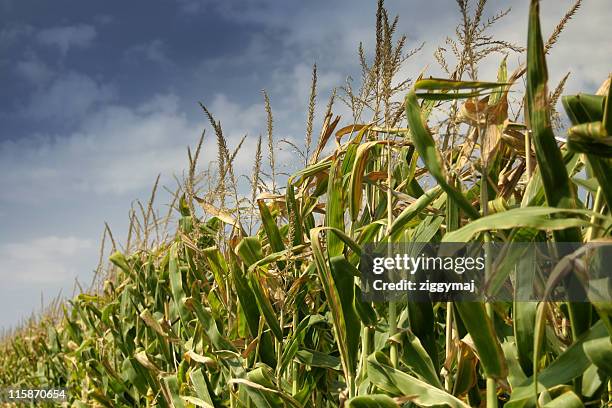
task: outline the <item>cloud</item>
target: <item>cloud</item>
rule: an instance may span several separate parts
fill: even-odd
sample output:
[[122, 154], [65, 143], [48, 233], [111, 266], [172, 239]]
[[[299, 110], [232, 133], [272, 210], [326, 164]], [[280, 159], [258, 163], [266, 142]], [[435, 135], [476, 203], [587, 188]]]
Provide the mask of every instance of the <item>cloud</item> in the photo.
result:
[[23, 59], [15, 63], [15, 70], [19, 75], [30, 83], [36, 86], [40, 86], [48, 82], [53, 75], [52, 69], [42, 60], [35, 54], [31, 53]]
[[0, 47], [8, 47], [17, 43], [21, 39], [30, 35], [31, 35], [34, 30], [32, 26], [23, 24], [10, 24], [3, 28], [0, 32]]
[[248, 106], [244, 106], [235, 100], [222, 93], [217, 93], [213, 98], [208, 108], [215, 117], [215, 119], [221, 121], [224, 133], [238, 137], [238, 135], [252, 134], [265, 125], [266, 116], [263, 103], [258, 103]]
[[44, 45], [53, 46], [57, 47], [60, 51], [62, 55], [66, 55], [71, 48], [85, 48], [89, 47], [97, 36], [97, 32], [94, 26], [86, 24], [77, 24], [79, 25], [65, 26], [61, 26], [40, 30], [37, 34], [37, 38], [38, 42]]
[[94, 17], [94, 21], [99, 24], [104, 25], [115, 23], [117, 20], [113, 15], [105, 14], [99, 14], [95, 16]]
[[177, 2], [179, 6], [180, 11], [181, 11], [188, 14], [193, 14], [198, 12], [202, 9], [206, 2], [205, 0], [177, 0]]
[[[115, 96], [115, 91], [112, 86], [100, 83], [87, 75], [75, 72], [69, 72], [55, 79], [48, 87], [36, 90], [31, 96], [29, 102], [21, 113], [25, 117], [36, 119], [52, 119], [58, 121], [73, 121], [82, 118], [95, 107], [103, 103], [111, 101]], [[36, 68], [36, 62], [27, 66], [22, 66], [21, 69], [30, 68], [29, 74], [38, 79], [44, 72], [40, 72], [41, 68]]]
[[129, 48], [125, 53], [125, 59], [130, 62], [141, 63], [143, 59], [149, 62], [155, 63], [162, 67], [167, 68], [173, 65], [172, 61], [166, 55], [164, 42], [159, 39], [155, 39], [155, 40]]
[[[78, 266], [74, 264], [73, 260], [84, 252], [91, 256], [94, 252], [92, 250], [94, 246], [91, 240], [70, 236], [65, 237], [51, 236], [47, 236], [20, 242], [4, 243], [0, 248], [0, 255], [4, 261], [0, 272], [0, 277], [3, 282], [27, 282], [37, 284], [71, 281], [79, 273]], [[96, 265], [91, 264], [92, 271]], [[90, 258], [94, 263], [96, 258]]]
[[[180, 176], [187, 163], [186, 147], [196, 143], [206, 122], [203, 115], [201, 121], [195, 122], [179, 111], [179, 98], [172, 94], [159, 94], [134, 108], [113, 104], [107, 104], [90, 113], [79, 125], [77, 130], [67, 135], [48, 135], [40, 134], [26, 139], [0, 142], [0, 174], [5, 174], [0, 180], [0, 202], [11, 202], [22, 201], [32, 203], [42, 199], [52, 202], [61, 198], [70, 196], [77, 200], [94, 195], [111, 195], [131, 198], [150, 187], [158, 174], [162, 173], [162, 182], [171, 183], [174, 175]], [[209, 107], [222, 122], [230, 148], [235, 147], [246, 132], [264, 124], [264, 110], [260, 105], [243, 107], [219, 93]], [[248, 171], [251, 165], [255, 142], [254, 136], [246, 142], [236, 162], [237, 174]], [[214, 135], [209, 131], [200, 163], [203, 167], [216, 156]]]
[[186, 141], [186, 135], [191, 135], [193, 140], [198, 133], [192, 129], [184, 116], [175, 112], [168, 102], [160, 102], [135, 110], [117, 105], [104, 107], [82, 122], [77, 131], [65, 136], [41, 135], [26, 141], [0, 143], [1, 166], [7, 175], [0, 182], [6, 190], [0, 194], [0, 200], [25, 199], [35, 200], [37, 195], [54, 200], [67, 193], [82, 196], [89, 193], [100, 194], [120, 194], [136, 190], [152, 184], [158, 172], [171, 173], [180, 170], [184, 155], [185, 143], [172, 144], [181, 140]]

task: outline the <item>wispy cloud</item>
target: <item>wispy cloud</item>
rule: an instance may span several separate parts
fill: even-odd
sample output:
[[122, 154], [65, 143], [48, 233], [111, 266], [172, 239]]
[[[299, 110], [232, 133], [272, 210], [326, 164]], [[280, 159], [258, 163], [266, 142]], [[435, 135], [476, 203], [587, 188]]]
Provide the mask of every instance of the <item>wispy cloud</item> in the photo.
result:
[[66, 55], [71, 48], [85, 48], [90, 47], [97, 35], [97, 32], [94, 26], [86, 24], [76, 24], [78, 25], [59, 26], [40, 30], [37, 34], [37, 39], [39, 43], [46, 45], [57, 47], [63, 55]]
[[194, 14], [192, 13], [197, 13], [202, 10], [207, 2], [204, 0], [176, 0], [180, 10], [185, 13]]
[[140, 44], [127, 49], [125, 52], [125, 59], [130, 62], [141, 65], [143, 61], [152, 62], [164, 68], [172, 67], [173, 63], [166, 54], [166, 47], [163, 41], [159, 39], [155, 39], [146, 43]]
[[[36, 119], [52, 119], [58, 121], [73, 120], [81, 120], [95, 107], [102, 103], [111, 101], [115, 96], [115, 90], [113, 86], [101, 83], [87, 75], [76, 72], [69, 72], [57, 78], [47, 87], [37, 90], [31, 95], [30, 100], [21, 113], [24, 117]], [[20, 66], [21, 70], [27, 69], [24, 73], [31, 75], [33, 79], [40, 79], [46, 72], [33, 61], [30, 65]]]
[[[0, 256], [3, 260], [3, 266], [0, 270], [0, 278], [4, 283], [11, 282], [26, 282], [35, 284], [64, 282], [72, 280], [80, 272], [77, 266], [72, 261], [76, 256], [84, 252], [90, 255], [96, 252], [91, 251], [94, 247], [92, 240], [70, 236], [66, 237], [46, 236], [26, 241], [5, 244], [0, 247]], [[92, 270], [96, 267], [92, 264]], [[95, 263], [94, 257], [91, 261]]]
[[30, 35], [34, 32], [34, 28], [30, 25], [18, 23], [11, 23], [13, 24], [8, 24], [0, 30], [0, 47], [8, 47], [13, 45], [21, 39]]
[[[52, 134], [40, 134], [36, 137], [18, 141], [0, 142], [0, 170], [4, 175], [0, 180], [0, 201], [8, 202], [19, 201], [32, 202], [43, 198], [52, 201], [60, 197], [70, 196], [77, 200], [88, 200], [94, 195], [116, 195], [135, 194], [151, 186], [157, 174], [162, 173], [162, 182], [171, 182], [174, 175], [180, 176], [186, 164], [186, 147], [195, 144], [206, 122], [203, 116], [200, 121], [195, 122], [179, 111], [179, 100], [174, 94], [159, 94], [144, 103], [133, 108], [115, 104], [107, 104], [87, 116], [73, 133], [57, 137]], [[262, 124], [264, 116], [263, 109], [259, 104], [244, 108], [220, 93], [213, 98], [209, 107], [223, 123], [229, 147], [235, 146], [243, 135]], [[237, 172], [246, 172], [250, 169], [255, 138], [251, 138], [245, 145], [236, 162]], [[214, 136], [208, 133], [206, 148], [203, 154], [202, 165], [215, 159]]]
[[28, 82], [36, 86], [41, 86], [49, 81], [53, 75], [53, 70], [49, 67], [47, 63], [35, 54], [30, 52], [26, 55], [24, 59], [20, 60], [15, 63], [15, 71]]

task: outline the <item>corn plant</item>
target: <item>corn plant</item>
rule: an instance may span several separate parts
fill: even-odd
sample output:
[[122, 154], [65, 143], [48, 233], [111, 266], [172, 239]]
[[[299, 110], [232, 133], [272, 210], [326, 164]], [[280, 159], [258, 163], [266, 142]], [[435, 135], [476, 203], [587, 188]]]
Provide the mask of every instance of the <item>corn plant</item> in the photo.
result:
[[[377, 52], [369, 64], [360, 47], [363, 76], [359, 90], [349, 82], [339, 97], [351, 108], [353, 119], [340, 128], [341, 118], [333, 115], [334, 91], [314, 147], [312, 141], [316, 80], [315, 67], [306, 129], [305, 166], [283, 180], [276, 168], [272, 101], [266, 93], [268, 164], [263, 164], [260, 137], [251, 181], [252, 195], [243, 195], [232, 165], [238, 151], [228, 147], [219, 121], [203, 106], [215, 134], [219, 151], [216, 171], [196, 172], [196, 163], [204, 138], [189, 156], [189, 171], [171, 206], [178, 220], [176, 228], [168, 237], [155, 228], [171, 225], [143, 206], [141, 219], [133, 212], [127, 251], [112, 253], [107, 273], [100, 276], [100, 288], [83, 293], [2, 339], [0, 362], [0, 385], [15, 387], [67, 387], [70, 399], [66, 406], [85, 407], [399, 407], [423, 406], [552, 407], [607, 406], [611, 400], [612, 327], [610, 302], [599, 299], [583, 302], [441, 302], [405, 299], [387, 303], [367, 303], [361, 296], [359, 263], [365, 245], [377, 242], [585, 242], [610, 240], [612, 189], [610, 184], [612, 125], [609, 80], [598, 95], [566, 96], [562, 101], [572, 125], [560, 144], [550, 119], [554, 106], [547, 88], [546, 53], [579, 5], [575, 4], [547, 43], [542, 42], [538, 0], [531, 0], [528, 28], [527, 63], [508, 75], [507, 58], [502, 58], [497, 78], [487, 82], [477, 79], [477, 62], [491, 52], [522, 52], [520, 47], [498, 41], [482, 44], [486, 29], [505, 13], [483, 22], [484, 0], [470, 14], [467, 1], [459, 1], [462, 21], [454, 47], [458, 67], [451, 69], [441, 51], [435, 54], [450, 77], [397, 81], [392, 78], [412, 52], [404, 53], [405, 36], [393, 42], [398, 20], [390, 19], [380, 0], [376, 17]], [[510, 118], [511, 97], [526, 74], [525, 117]]]

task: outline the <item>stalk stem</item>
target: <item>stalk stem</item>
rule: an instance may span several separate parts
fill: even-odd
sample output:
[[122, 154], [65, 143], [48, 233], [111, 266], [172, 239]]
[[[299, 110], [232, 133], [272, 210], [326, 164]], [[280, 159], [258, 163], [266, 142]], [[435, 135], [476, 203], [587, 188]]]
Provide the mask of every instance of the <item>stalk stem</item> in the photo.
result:
[[[281, 369], [281, 364], [283, 343], [282, 341], [276, 340], [277, 352], [277, 368], [276, 375], [277, 383], [280, 388], [281, 385], [281, 380], [282, 376]], [[284, 325], [284, 312], [282, 308], [281, 307], [280, 320], [280, 324], [281, 330], [283, 329]]]
[[[391, 135], [387, 133], [387, 142], [388, 140], [386, 162], [387, 172], [387, 189], [386, 193], [387, 207], [387, 236], [390, 237], [391, 227], [393, 219], [392, 170], [391, 162], [392, 158]], [[393, 301], [389, 303], [389, 337], [393, 336], [397, 331], [397, 303]], [[398, 352], [396, 343], [392, 341], [390, 348], [390, 357], [393, 368], [397, 368], [398, 364]], [[391, 252], [391, 243], [389, 239], [388, 248], [388, 252]], [[393, 254], [389, 254], [390, 257]]]
[[[487, 377], [486, 382], [486, 394], [487, 408], [495, 408], [498, 406], [497, 395], [497, 387], [496, 380], [491, 377]], [[485, 262], [485, 274], [487, 281], [489, 277], [491, 272], [491, 263], [488, 245], [487, 244], [491, 242], [491, 238], [489, 233], [485, 233], [484, 237], [485, 245], [485, 253], [487, 254]], [[488, 318], [491, 319], [492, 324], [494, 324], [494, 311], [492, 303], [489, 302], [485, 303], [485, 308]]]
[[531, 157], [531, 151], [530, 132], [528, 129], [525, 133], [524, 139], [525, 149], [526, 164], [527, 174], [527, 183], [531, 178], [531, 176], [533, 172], [533, 163]]
[[360, 374], [359, 376], [360, 380], [367, 378], [367, 358], [369, 354], [370, 344], [370, 336], [369, 327], [364, 325], [362, 332], [362, 352], [361, 357]]
[[[590, 220], [591, 225], [588, 230], [585, 241], [588, 242], [597, 237], [595, 235], [595, 226], [598, 222], [597, 216], [592, 216]], [[599, 212], [601, 207], [602, 199], [602, 191], [601, 186], [599, 186], [596, 193], [593, 205], [593, 212]]]
[[[298, 366], [297, 362], [294, 361], [292, 364], [292, 395], [296, 395], [298, 391]], [[298, 321], [297, 310], [294, 310], [293, 315], [293, 319], [292, 323], [293, 333], [294, 337], [296, 334], [296, 330], [298, 323]]]
[[[445, 362], [447, 361], [451, 353], [453, 336], [453, 302], [447, 302], [446, 309], [445, 345]], [[445, 375], [445, 388], [448, 392], [452, 392], [452, 388], [453, 384], [450, 369]]]
[[[397, 303], [393, 300], [389, 305], [389, 338], [397, 333]], [[390, 348], [390, 357], [393, 368], [397, 368], [398, 364], [398, 355], [397, 344], [394, 342], [392, 342]]]
[[[485, 218], [488, 214], [488, 170], [489, 172], [488, 165], [485, 164], [482, 171], [480, 189], [481, 212]], [[496, 380], [491, 377], [486, 377], [486, 404], [487, 408], [495, 408], [498, 406], [497, 395], [497, 387]], [[491, 257], [489, 253], [489, 244], [491, 241], [491, 236], [489, 232], [484, 232], [485, 254], [485, 282], [489, 281], [491, 274]], [[486, 302], [485, 305], [486, 314], [493, 324], [494, 318], [494, 311], [493, 306], [490, 302]], [[526, 154], [527, 160], [529, 160], [530, 152], [528, 144], [528, 131], [526, 134]]]

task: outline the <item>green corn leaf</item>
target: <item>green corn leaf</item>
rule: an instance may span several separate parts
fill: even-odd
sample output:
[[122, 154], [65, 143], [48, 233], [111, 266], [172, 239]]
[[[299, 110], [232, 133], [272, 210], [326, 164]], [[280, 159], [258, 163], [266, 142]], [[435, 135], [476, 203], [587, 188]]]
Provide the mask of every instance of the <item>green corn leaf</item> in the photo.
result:
[[479, 302], [456, 302], [455, 305], [464, 324], [476, 348], [481, 363], [487, 377], [501, 379], [507, 376], [507, 368], [503, 352], [492, 323], [485, 310], [484, 304]]
[[[511, 209], [507, 211], [490, 215], [472, 222], [457, 230], [446, 234], [441, 241], [446, 242], [467, 242], [475, 235], [482, 232], [494, 230], [502, 230], [522, 227], [539, 229], [540, 230], [556, 230], [574, 227], [588, 226], [589, 222], [576, 216], [596, 216], [602, 218], [606, 217], [588, 210], [581, 210], [545, 207], [527, 207]], [[549, 215], [565, 214], [575, 216], [572, 218], [550, 218]]]
[[591, 154], [587, 156], [593, 172], [602, 190], [603, 196], [609, 208], [612, 206], [612, 179], [609, 174], [612, 174], [612, 158], [602, 158], [597, 155]]
[[199, 399], [211, 407], [215, 407], [209, 391], [209, 386], [207, 381], [201, 369], [196, 370], [192, 371], [190, 375], [193, 386]]
[[194, 312], [198, 319], [211, 343], [216, 350], [228, 350], [236, 352], [237, 351], [231, 342], [221, 335], [219, 331], [216, 323], [212, 316], [202, 305], [196, 298], [190, 298], [185, 298], [185, 305]]
[[[316, 175], [328, 169], [331, 165], [331, 161], [323, 161], [310, 165], [304, 168], [291, 175], [288, 179], [288, 183], [295, 186], [294, 181], [299, 179], [303, 181], [304, 180], [311, 177]], [[297, 185], [301, 184], [298, 180]]]
[[442, 190], [439, 185], [429, 190], [402, 211], [393, 222], [390, 229], [390, 235], [393, 236], [399, 234], [410, 221], [421, 214], [424, 209], [434, 200], [440, 196]]
[[178, 381], [176, 375], [169, 375], [171, 376], [162, 377], [162, 393], [166, 401], [170, 407], [175, 408], [186, 408], [186, 407], [182, 399], [180, 398]]
[[457, 360], [457, 368], [453, 385], [453, 395], [457, 396], [465, 394], [475, 387], [478, 381], [477, 366], [477, 358], [473, 351], [464, 343], [460, 343], [457, 352], [458, 353]]
[[[338, 160], [334, 160], [330, 169], [327, 194], [327, 199], [325, 219], [325, 225], [336, 228], [340, 230], [344, 230], [344, 209], [345, 211], [344, 200], [343, 177], [341, 170], [342, 163]], [[327, 249], [330, 256], [340, 255], [343, 252], [344, 244], [336, 234], [328, 234]]]
[[368, 372], [369, 380], [379, 388], [392, 396], [407, 396], [411, 397], [412, 402], [421, 407], [432, 407], [445, 406], [453, 408], [468, 408], [469, 406], [462, 401], [448, 393], [438, 388], [401, 371], [392, 367], [386, 356], [380, 352], [376, 352], [368, 357]]
[[263, 200], [258, 200], [257, 202], [260, 212], [262, 225], [265, 231], [269, 241], [272, 252], [279, 252], [284, 250], [285, 248], [279, 229], [268, 207]]
[[612, 344], [609, 337], [603, 337], [586, 341], [585, 340], [583, 347], [585, 353], [591, 362], [595, 365], [608, 376], [612, 378]]
[[217, 247], [205, 248], [202, 252], [201, 252], [209, 267], [212, 272], [215, 282], [220, 288], [222, 293], [226, 293], [226, 285], [227, 275], [229, 274], [227, 264], [221, 253]]
[[131, 267], [130, 267], [126, 258], [121, 252], [117, 251], [116, 252], [112, 254], [109, 258], [109, 259], [112, 263], [118, 267], [129, 276], [135, 277], [135, 275]]
[[251, 273], [248, 278], [250, 287], [255, 297], [258, 306], [268, 326], [278, 341], [283, 341], [283, 332], [278, 320], [278, 318], [267, 295], [264, 290], [258, 277], [255, 273]]
[[[345, 310], [342, 306], [346, 304], [342, 299], [334, 278], [333, 273], [328, 261], [325, 257], [320, 238], [322, 228], [316, 228], [311, 230], [310, 237], [314, 259], [320, 282], [321, 282], [333, 320], [333, 326], [340, 355], [344, 374], [347, 380], [354, 378], [354, 374], [356, 369], [356, 351], [349, 344], [349, 333], [345, 316]], [[353, 319], [349, 319], [349, 324], [352, 324]], [[350, 286], [352, 291], [354, 286]], [[349, 312], [349, 316], [353, 313]], [[351, 307], [353, 306], [351, 301]]]
[[298, 246], [291, 248], [286, 249], [280, 252], [272, 253], [254, 263], [250, 264], [248, 268], [248, 272], [251, 273], [260, 267], [263, 267], [272, 263], [278, 263], [278, 267], [282, 270], [284, 263], [281, 261], [294, 254], [299, 254], [309, 247], [306, 245], [298, 245]]
[[240, 257], [247, 267], [248, 267], [262, 259], [263, 255], [261, 243], [257, 237], [244, 237], [236, 247], [236, 252]]
[[562, 104], [572, 123], [574, 125], [602, 120], [604, 109], [604, 97], [599, 95], [580, 94], [576, 95], [562, 96]]
[[190, 312], [186, 307], [184, 302], [187, 296], [186, 295], [183, 286], [183, 280], [181, 271], [179, 266], [178, 251], [178, 243], [173, 243], [170, 249], [170, 255], [168, 267], [169, 269], [170, 286], [174, 302], [178, 310], [180, 318], [184, 325], [185, 330], [190, 333], [188, 325], [192, 318]]
[[244, 313], [252, 336], [256, 337], [258, 334], [259, 320], [260, 314], [257, 305], [255, 297], [249, 285], [245, 275], [240, 268], [235, 262], [232, 262], [231, 269], [231, 275], [233, 279], [237, 296], [240, 302], [241, 308]]
[[[606, 136], [602, 137], [585, 132], [590, 129], [586, 128], [584, 133], [580, 132], [582, 128], [589, 125], [579, 125], [580, 127], [575, 127], [571, 128], [572, 133], [569, 134], [568, 139], [568, 149], [574, 152], [587, 154], [602, 158], [612, 158], [612, 137]], [[601, 126], [601, 122], [596, 122], [600, 128]]]
[[376, 394], [370, 395], [359, 396], [349, 399], [344, 407], [348, 408], [399, 408], [399, 406], [394, 399], [386, 395], [382, 394]]
[[287, 186], [286, 199], [287, 211], [293, 230], [293, 246], [303, 244], [304, 235], [303, 225], [299, 208], [298, 203], [295, 197], [294, 187], [290, 182]]
[[405, 102], [406, 114], [410, 128], [410, 133], [412, 141], [430, 173], [445, 192], [456, 200], [457, 204], [470, 218], [475, 219], [479, 218], [479, 214], [465, 197], [448, 183], [440, 155], [436, 147], [434, 139], [425, 124], [417, 98], [415, 91], [421, 87], [418, 81], [414, 87], [408, 94]]
[[438, 372], [438, 349], [435, 337], [435, 333], [436, 327], [433, 306], [432, 302], [425, 298], [415, 302], [409, 302], [407, 306], [408, 318], [411, 331], [416, 335], [427, 352], [432, 362], [435, 371]]
[[281, 390], [277, 389], [269, 369], [265, 367], [259, 367], [249, 372], [246, 378], [242, 379], [235, 378], [229, 381], [232, 383], [243, 385], [247, 390], [256, 407], [287, 407], [302, 408], [302, 405], [292, 397]]
[[346, 340], [349, 361], [347, 365], [352, 372], [356, 371], [358, 351], [361, 338], [353, 333], [359, 333], [361, 329], [360, 320], [355, 307], [355, 303], [361, 301], [355, 298], [355, 281], [354, 276], [355, 268], [345, 259], [343, 255], [339, 255], [330, 258], [329, 262], [333, 279], [333, 283], [339, 296], [342, 309], [342, 316], [344, 321], [346, 333]]
[[408, 367], [415, 372], [420, 379], [443, 390], [443, 388], [431, 358], [430, 357], [418, 338], [410, 330], [406, 330], [390, 339], [390, 341], [397, 341], [402, 347], [402, 362]]
[[609, 175], [612, 171], [612, 118], [612, 112], [611, 105], [612, 93], [611, 86], [606, 97], [583, 94], [564, 98], [563, 102], [565, 109], [575, 126], [568, 131], [568, 148], [573, 151], [587, 154], [588, 160], [594, 175], [602, 188], [602, 193], [609, 208], [612, 204], [612, 182]]
[[148, 388], [145, 373], [141, 366], [137, 364], [135, 359], [132, 357], [125, 359], [122, 365], [122, 371], [124, 379], [127, 383], [133, 384], [141, 395], [146, 395]]
[[350, 179], [350, 185], [348, 194], [349, 196], [349, 210], [353, 223], [357, 220], [361, 209], [363, 194], [363, 182], [364, 174], [368, 160], [369, 154], [371, 149], [379, 143], [375, 141], [372, 141], [361, 144], [357, 149], [355, 158], [351, 172]]
[[296, 352], [295, 357], [297, 361], [308, 366], [313, 367], [318, 367], [331, 369], [336, 370], [341, 370], [341, 363], [339, 358], [314, 350], [307, 350], [303, 349]]
[[[560, 149], [557, 145], [551, 124], [547, 85], [548, 75], [541, 32], [539, 14], [539, 0], [532, 0], [530, 9], [529, 18], [527, 63], [527, 104], [538, 168], [541, 176], [548, 205], [552, 207], [565, 208], [575, 208], [574, 196], [571, 189], [570, 182]], [[556, 239], [561, 242], [582, 242], [582, 237], [578, 226], [572, 226], [555, 232]]]
[[534, 340], [535, 335], [534, 331], [537, 302], [531, 302], [515, 301], [513, 305], [513, 326], [518, 358], [522, 371], [528, 374], [532, 373], [533, 364], [532, 360]]
[[515, 343], [509, 339], [502, 344], [502, 349], [504, 353], [506, 359], [506, 363], [508, 367], [508, 375], [507, 379], [511, 387], [517, 387], [521, 384], [524, 383], [527, 378], [520, 365], [518, 360], [519, 360], [517, 348]]
[[[528, 38], [527, 63], [527, 106], [538, 167], [541, 176], [548, 205], [552, 207], [565, 208], [575, 208], [576, 204], [571, 184], [560, 149], [557, 145], [550, 120], [550, 107], [548, 101], [548, 91], [547, 87], [548, 75], [539, 17], [539, 0], [532, 0], [530, 4]], [[569, 307], [570, 322], [574, 339], [587, 329], [590, 324], [590, 306], [570, 302]], [[577, 224], [566, 228], [553, 231], [554, 239], [559, 242], [582, 242], [581, 230]]]
[[327, 321], [322, 315], [309, 315], [302, 320], [290, 335], [290, 336], [286, 341], [281, 359], [281, 368], [284, 369], [294, 357], [297, 352], [301, 342], [302, 342], [307, 329], [315, 325], [320, 324], [327, 323]]
[[430, 78], [426, 79], [421, 79], [417, 81], [418, 86], [415, 84], [416, 88], [420, 90], [435, 91], [446, 91], [472, 89], [494, 89], [507, 84], [503, 83], [495, 82], [469, 81], [459, 81], [447, 79], [435, 78]]
[[[584, 350], [584, 344], [589, 341], [608, 337], [608, 333], [603, 322], [599, 321], [590, 328], [575, 342], [549, 365], [538, 373], [537, 377], [538, 387], [538, 392], [544, 391], [559, 384], [565, 384], [582, 375], [587, 368], [592, 364]], [[506, 404], [507, 408], [525, 407], [531, 401], [535, 401], [535, 388], [533, 377], [529, 377], [524, 383], [519, 386], [514, 388], [510, 399]]]
[[[540, 173], [536, 171], [532, 176], [527, 186], [521, 202], [521, 207], [536, 206], [542, 206], [546, 204], [544, 189]], [[566, 151], [564, 154], [564, 160], [568, 174], [573, 174], [576, 170], [580, 163], [580, 156], [570, 151]]]
[[601, 139], [602, 143], [601, 144], [602, 148], [609, 149], [610, 145], [609, 137], [606, 141], [608, 134], [602, 122], [603, 121], [596, 121], [592, 122], [587, 122], [573, 126], [568, 130], [568, 135], [571, 137], [576, 137], [585, 138], [593, 142], [593, 143]]
[[564, 393], [547, 403], [543, 405], [543, 408], [577, 408], [584, 407], [584, 405], [579, 397], [572, 391], [569, 391]]
[[[235, 259], [232, 259], [230, 265], [231, 277], [234, 282], [236, 294], [239, 300], [242, 313], [244, 313], [249, 330], [253, 337], [257, 337], [259, 328], [260, 312], [256, 298], [250, 286], [246, 275], [240, 267]], [[275, 360], [271, 337], [265, 332], [261, 339], [260, 353], [264, 362], [271, 366], [275, 364]]]
[[188, 396], [181, 395], [180, 397], [186, 402], [187, 402], [194, 405], [194, 406], [206, 408], [215, 408], [213, 404], [208, 403], [208, 402], [196, 397]]
[[343, 231], [339, 229], [332, 227], [318, 227], [318, 231], [329, 231], [335, 235], [348, 247], [358, 256], [362, 256], [361, 255], [363, 251], [360, 245], [367, 243], [360, 240], [359, 243], [354, 240], [350, 237]]

